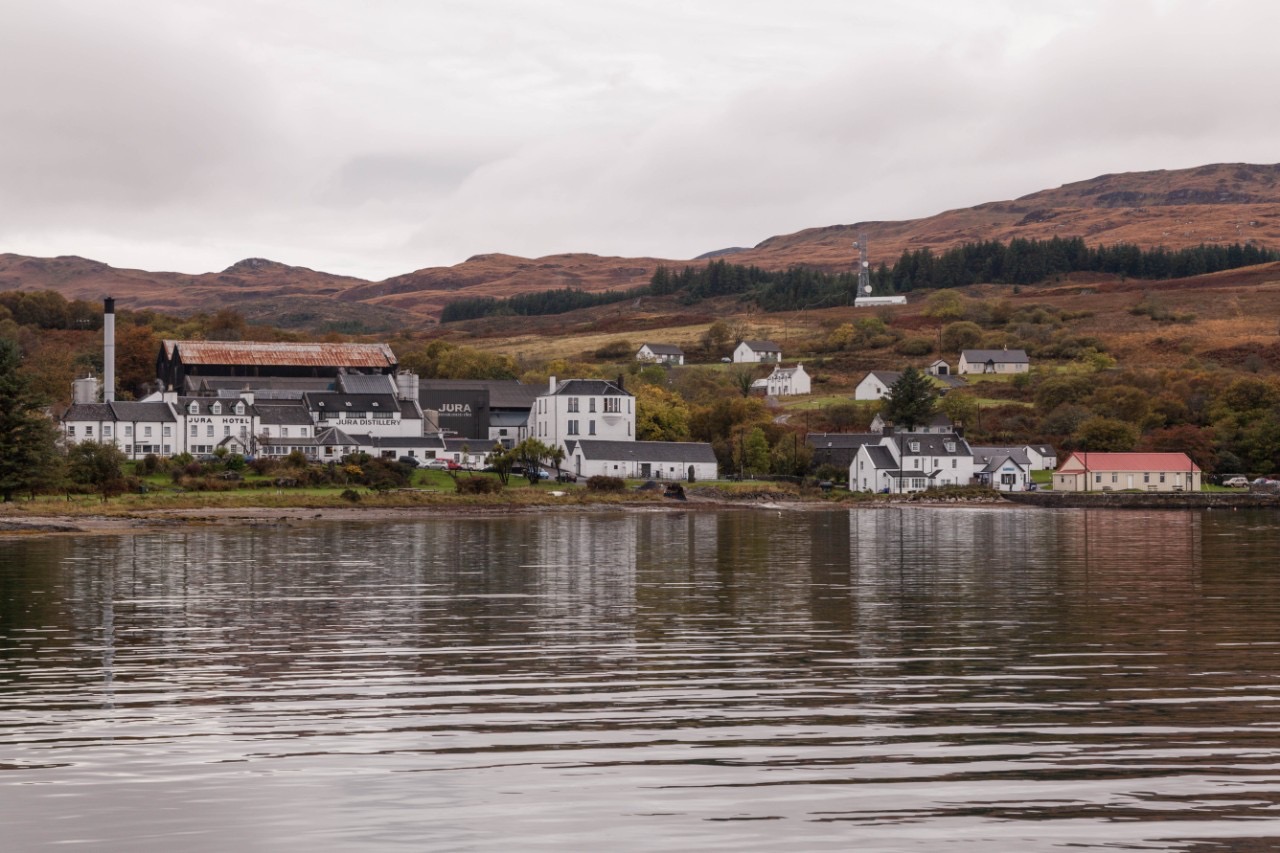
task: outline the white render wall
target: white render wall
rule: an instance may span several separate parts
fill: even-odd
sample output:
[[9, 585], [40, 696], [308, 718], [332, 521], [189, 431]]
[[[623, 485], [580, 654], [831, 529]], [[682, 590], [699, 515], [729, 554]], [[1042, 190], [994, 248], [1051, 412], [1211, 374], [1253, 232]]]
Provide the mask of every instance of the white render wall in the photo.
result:
[[62, 429], [65, 443], [69, 446], [84, 442], [95, 442], [114, 445], [124, 453], [127, 458], [133, 460], [140, 459], [149, 454], [160, 456], [169, 456], [181, 451], [175, 449], [178, 438], [176, 434], [180, 422], [158, 421], [122, 422], [75, 420], [63, 422]]
[[[532, 416], [533, 426], [532, 437], [552, 447], [565, 445], [568, 440], [585, 439], [635, 441], [635, 399], [629, 395], [576, 395], [556, 393], [556, 378], [551, 376], [549, 392], [535, 399]], [[616, 401], [617, 412], [606, 411], [609, 401]]]

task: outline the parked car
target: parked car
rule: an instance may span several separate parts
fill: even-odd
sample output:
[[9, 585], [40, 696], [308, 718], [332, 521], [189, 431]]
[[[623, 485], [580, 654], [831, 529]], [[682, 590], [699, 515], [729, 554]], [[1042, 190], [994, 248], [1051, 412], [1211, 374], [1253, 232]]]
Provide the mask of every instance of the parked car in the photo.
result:
[[1248, 479], [1243, 476], [1233, 476], [1223, 481], [1223, 485], [1227, 487], [1238, 488], [1248, 487], [1249, 483]]
[[556, 478], [559, 483], [576, 483], [578, 479], [576, 475], [569, 471], [562, 470]]
[[1253, 480], [1251, 484], [1259, 486], [1266, 486], [1276, 484], [1280, 484], [1280, 480], [1271, 479], [1264, 477], [1260, 477]]
[[438, 458], [433, 458], [423, 463], [422, 467], [437, 470], [445, 470], [449, 464], [449, 460]]

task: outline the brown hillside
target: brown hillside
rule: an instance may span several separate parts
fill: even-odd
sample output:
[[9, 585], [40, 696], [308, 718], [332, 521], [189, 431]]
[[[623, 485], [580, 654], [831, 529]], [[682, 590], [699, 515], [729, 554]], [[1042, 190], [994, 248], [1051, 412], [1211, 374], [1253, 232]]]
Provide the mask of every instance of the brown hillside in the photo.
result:
[[[731, 253], [728, 260], [778, 270], [798, 263], [832, 271], [850, 269], [855, 255], [851, 245], [861, 231], [868, 235], [873, 263], [893, 262], [903, 250], [930, 247], [938, 251], [966, 241], [1083, 236], [1090, 244], [1128, 242], [1147, 247], [1162, 245], [1174, 249], [1205, 243], [1249, 242], [1280, 248], [1280, 165], [1217, 164], [1191, 169], [1106, 175], [1006, 201], [986, 203], [917, 220], [858, 223], [815, 228], [768, 239], [753, 248]], [[596, 292], [644, 285], [658, 264], [681, 266], [705, 261], [604, 257], [588, 254], [566, 254], [530, 259], [501, 254], [478, 255], [456, 266], [425, 268], [376, 283], [258, 259], [246, 259], [218, 273], [189, 274], [120, 269], [80, 257], [34, 258], [0, 253], [0, 288], [54, 289], [71, 298], [95, 299], [112, 294], [124, 308], [152, 308], [179, 315], [233, 306], [251, 320], [281, 323], [281, 316], [298, 328], [324, 328], [338, 320], [369, 331], [432, 323], [445, 303], [463, 296], [507, 297], [519, 293], [570, 287]]]

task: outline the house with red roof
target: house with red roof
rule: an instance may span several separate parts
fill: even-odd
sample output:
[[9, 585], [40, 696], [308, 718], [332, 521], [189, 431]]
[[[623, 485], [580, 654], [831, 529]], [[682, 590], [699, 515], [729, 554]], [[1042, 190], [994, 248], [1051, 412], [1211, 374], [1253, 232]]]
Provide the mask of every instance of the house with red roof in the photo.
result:
[[1132, 490], [1157, 492], [1200, 491], [1202, 482], [1202, 471], [1187, 454], [1166, 452], [1152, 453], [1128, 452], [1119, 453], [1087, 452], [1082, 451], [1070, 454], [1061, 467], [1053, 475], [1053, 491], [1111, 491]]

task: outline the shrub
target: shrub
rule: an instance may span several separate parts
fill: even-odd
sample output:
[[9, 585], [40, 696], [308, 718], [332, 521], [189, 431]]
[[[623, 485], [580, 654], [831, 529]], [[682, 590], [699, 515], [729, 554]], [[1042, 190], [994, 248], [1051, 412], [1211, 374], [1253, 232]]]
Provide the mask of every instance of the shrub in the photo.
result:
[[589, 478], [586, 483], [588, 490], [603, 492], [620, 492], [625, 490], [625, 482], [621, 478], [602, 475], [596, 475]]
[[934, 344], [929, 338], [921, 337], [910, 337], [903, 340], [897, 345], [896, 349], [900, 354], [910, 356], [923, 356], [932, 353], [934, 349]]
[[348, 488], [341, 492], [340, 497], [343, 499], [353, 503], [358, 503], [361, 499], [360, 493], [353, 489]]
[[503, 484], [497, 478], [483, 477], [468, 477], [455, 479], [457, 493], [463, 494], [492, 494], [500, 492]]
[[605, 344], [594, 351], [594, 357], [601, 359], [614, 359], [628, 357], [632, 355], [634, 351], [631, 343], [626, 340], [616, 340]]

